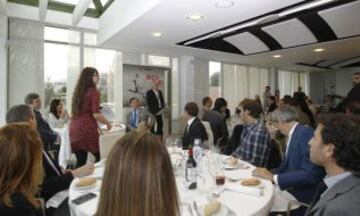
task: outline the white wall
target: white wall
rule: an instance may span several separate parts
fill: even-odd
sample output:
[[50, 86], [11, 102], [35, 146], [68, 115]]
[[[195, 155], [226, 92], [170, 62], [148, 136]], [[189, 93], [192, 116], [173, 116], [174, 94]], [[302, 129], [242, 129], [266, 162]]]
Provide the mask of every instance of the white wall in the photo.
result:
[[184, 56], [180, 57], [180, 71], [179, 75], [180, 79], [179, 78], [180, 86], [180, 111], [181, 113], [183, 109], [188, 101], [194, 101], [195, 99], [195, 93], [194, 82], [195, 74], [194, 57], [192, 56]]
[[335, 73], [336, 81], [336, 94], [343, 96], [346, 96], [352, 87], [352, 76], [353, 72], [351, 71], [338, 71]]
[[195, 93], [194, 100], [201, 108], [202, 104], [202, 100], [204, 97], [209, 95], [209, 60], [207, 60], [195, 58], [194, 63], [194, 80], [196, 80], [196, 83], [194, 83], [194, 87]]
[[29, 21], [12, 19], [9, 24], [9, 67], [9, 106], [11, 106], [24, 103], [24, 98], [28, 93], [33, 92], [39, 93], [42, 99], [44, 97], [44, 75], [43, 56], [44, 48], [42, 38], [43, 40], [43, 25]]
[[7, 89], [8, 87], [7, 82], [8, 78], [7, 77], [7, 60], [8, 62], [7, 53], [7, 46], [6, 46], [8, 31], [7, 33], [8, 27], [8, 20], [6, 16], [4, 15], [0, 15], [0, 68], [0, 125], [3, 125], [5, 122], [5, 116], [7, 109]]

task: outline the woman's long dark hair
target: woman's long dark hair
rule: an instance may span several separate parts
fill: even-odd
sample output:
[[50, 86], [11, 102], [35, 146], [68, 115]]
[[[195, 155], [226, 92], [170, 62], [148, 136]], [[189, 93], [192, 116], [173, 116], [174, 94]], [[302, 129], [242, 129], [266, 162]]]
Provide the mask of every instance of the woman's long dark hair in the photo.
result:
[[97, 75], [99, 74], [97, 70], [95, 68], [91, 67], [85, 67], [81, 72], [80, 76], [78, 80], [73, 94], [72, 101], [72, 115], [75, 115], [79, 113], [82, 107], [83, 99], [84, 96], [86, 92], [89, 88], [96, 88], [96, 86], [94, 82], [93, 81], [93, 75]]
[[60, 116], [59, 115], [57, 110], [57, 106], [59, 105], [61, 101], [58, 99], [54, 99], [51, 101], [50, 108], [50, 113], [52, 113], [58, 120]]

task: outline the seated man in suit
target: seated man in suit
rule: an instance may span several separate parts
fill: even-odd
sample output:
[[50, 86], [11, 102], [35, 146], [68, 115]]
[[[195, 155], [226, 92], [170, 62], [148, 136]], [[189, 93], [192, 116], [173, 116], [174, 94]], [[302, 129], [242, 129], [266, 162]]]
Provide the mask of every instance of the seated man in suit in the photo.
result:
[[211, 98], [208, 95], [206, 98], [205, 96], [202, 100], [202, 105], [203, 105], [201, 109], [199, 110], [199, 114], [198, 116], [201, 121], [203, 118], [204, 113], [208, 111], [209, 111], [212, 106], [213, 102]]
[[55, 143], [60, 139], [56, 132], [53, 131], [49, 125], [43, 118], [40, 112], [40, 110], [42, 106], [42, 102], [40, 97], [39, 94], [35, 93], [29, 93], [25, 98], [25, 104], [29, 106], [33, 109], [37, 123], [37, 131], [38, 131], [41, 138], [46, 151], [56, 150]]
[[156, 121], [154, 116], [145, 109], [140, 107], [142, 105], [141, 104], [138, 98], [134, 97], [130, 99], [129, 103], [131, 107], [133, 110], [127, 114], [126, 121], [126, 130], [127, 132], [132, 130], [137, 129], [140, 122], [144, 122], [147, 127], [151, 128], [154, 126], [155, 122]]
[[226, 123], [225, 115], [223, 115], [227, 106], [226, 102], [223, 98], [219, 98], [215, 100], [215, 105], [213, 110], [205, 111], [202, 120], [205, 121], [209, 122], [214, 136], [214, 140], [213, 141], [214, 145], [219, 147], [222, 148], [227, 146], [228, 144], [229, 135], [228, 130]]
[[188, 102], [190, 103], [187, 103], [184, 109], [185, 111], [184, 117], [187, 122], [187, 125], [184, 132], [182, 139], [183, 149], [188, 149], [189, 145], [193, 145], [195, 139], [201, 139], [203, 143], [203, 141], [208, 139], [207, 133], [205, 128], [197, 116], [199, 112], [199, 109], [196, 103], [192, 102]]
[[360, 116], [339, 114], [340, 115], [329, 115], [321, 116], [317, 127], [313, 137], [309, 142], [310, 148], [310, 158], [313, 163], [325, 168], [327, 176], [324, 180], [324, 185], [325, 192], [318, 196], [320, 199], [309, 208], [306, 215], [322, 216], [339, 215], [355, 216], [360, 214], [360, 159]]
[[[277, 108], [274, 112], [272, 112], [268, 120], [274, 126], [283, 134], [287, 137], [286, 151], [284, 160], [277, 169], [270, 171], [264, 168], [258, 168], [253, 171], [254, 176], [263, 178], [271, 181], [278, 186], [280, 190], [285, 190], [293, 196], [299, 201], [309, 204], [312, 200], [317, 185], [325, 175], [324, 171], [322, 168], [315, 165], [310, 161], [309, 154], [309, 147], [308, 143], [314, 132], [312, 128], [302, 125], [297, 122], [298, 118], [297, 112], [295, 108], [288, 106]], [[305, 208], [300, 208], [294, 211], [293, 215], [301, 215], [305, 213]]]
[[242, 134], [240, 137], [238, 148], [234, 151], [233, 155], [256, 166], [261, 167], [266, 167], [268, 162], [269, 157], [270, 145], [270, 135], [267, 130], [265, 126], [260, 119], [260, 116], [262, 112], [262, 108], [261, 104], [256, 101], [251, 99], [245, 99], [241, 101], [239, 106], [241, 111], [240, 116], [241, 120], [244, 122]]
[[[65, 170], [61, 169], [57, 162], [53, 160], [47, 152], [43, 149], [43, 166], [45, 175], [41, 187], [40, 196], [44, 198], [46, 203], [47, 201], [58, 192], [69, 189], [71, 183], [74, 177], [80, 177], [92, 174], [94, 169], [94, 165], [85, 165], [75, 170]], [[24, 122], [29, 123], [32, 128], [36, 131], [37, 125], [35, 116], [33, 110], [29, 106], [25, 105], [16, 105], [9, 109], [6, 115], [6, 119], [7, 123]], [[56, 209], [50, 208], [45, 210], [47, 211], [46, 215], [53, 215]], [[67, 202], [66, 200], [61, 204], [60, 208], [67, 208]]]

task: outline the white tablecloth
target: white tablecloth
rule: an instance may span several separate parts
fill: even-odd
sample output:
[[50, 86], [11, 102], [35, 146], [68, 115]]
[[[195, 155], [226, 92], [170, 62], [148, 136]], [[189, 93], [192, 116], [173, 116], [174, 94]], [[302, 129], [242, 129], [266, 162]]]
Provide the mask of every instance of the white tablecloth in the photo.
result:
[[[67, 124], [62, 128], [54, 128], [53, 130], [58, 133], [61, 139], [60, 147], [59, 152], [59, 165], [63, 167], [64, 168], [66, 168], [70, 161], [74, 159], [76, 157], [72, 154], [71, 149], [69, 133], [68, 125]], [[103, 134], [107, 133], [124, 132], [125, 134], [125, 125], [123, 124], [118, 124], [120, 125], [113, 126], [111, 130], [106, 132], [104, 130]]]
[[[230, 191], [224, 190], [217, 199], [217, 200], [234, 211], [238, 216], [257, 215], [261, 216], [263, 215], [267, 215], [273, 200], [274, 188], [271, 182], [265, 180], [261, 180], [261, 187], [263, 191], [262, 196], [256, 196]], [[76, 190], [74, 185], [77, 180], [75, 179], [70, 186], [69, 195], [69, 207], [72, 216], [88, 216], [95, 215], [98, 204], [101, 185], [101, 180], [98, 180], [96, 187], [83, 191]], [[198, 188], [194, 190], [189, 190], [185, 188], [183, 176], [177, 176], [176, 180], [180, 198], [182, 203], [191, 203], [195, 200], [198, 202], [205, 199], [207, 192], [202, 189], [202, 182], [198, 179]], [[242, 178], [246, 178], [251, 177], [251, 173], [254, 167], [248, 164], [247, 165], [251, 168], [245, 169], [238, 169], [229, 171], [225, 171], [225, 175], [228, 176]], [[97, 197], [80, 205], [75, 205], [70, 201], [88, 192], [92, 192], [98, 195]], [[97, 167], [93, 176], [97, 177], [101, 177], [104, 171], [104, 167]], [[190, 215], [184, 206], [181, 209], [183, 216]], [[234, 183], [226, 182], [225, 186], [231, 184], [241, 184], [238, 182]]]

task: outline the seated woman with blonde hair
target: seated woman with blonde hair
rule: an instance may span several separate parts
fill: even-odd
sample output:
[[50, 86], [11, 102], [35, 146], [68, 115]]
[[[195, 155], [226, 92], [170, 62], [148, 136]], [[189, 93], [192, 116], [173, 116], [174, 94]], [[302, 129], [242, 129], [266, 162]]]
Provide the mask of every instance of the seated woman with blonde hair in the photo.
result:
[[145, 132], [140, 132], [134, 131], [128, 133], [116, 143], [108, 157], [101, 189], [100, 200], [96, 216], [179, 216], [179, 203], [175, 179], [169, 155], [165, 146], [155, 136]]
[[0, 211], [0, 216], [43, 216], [39, 200], [35, 196], [38, 192], [38, 188], [42, 181], [43, 174], [42, 159], [42, 143], [36, 131], [31, 128], [27, 123], [13, 123], [7, 125], [0, 129]]

